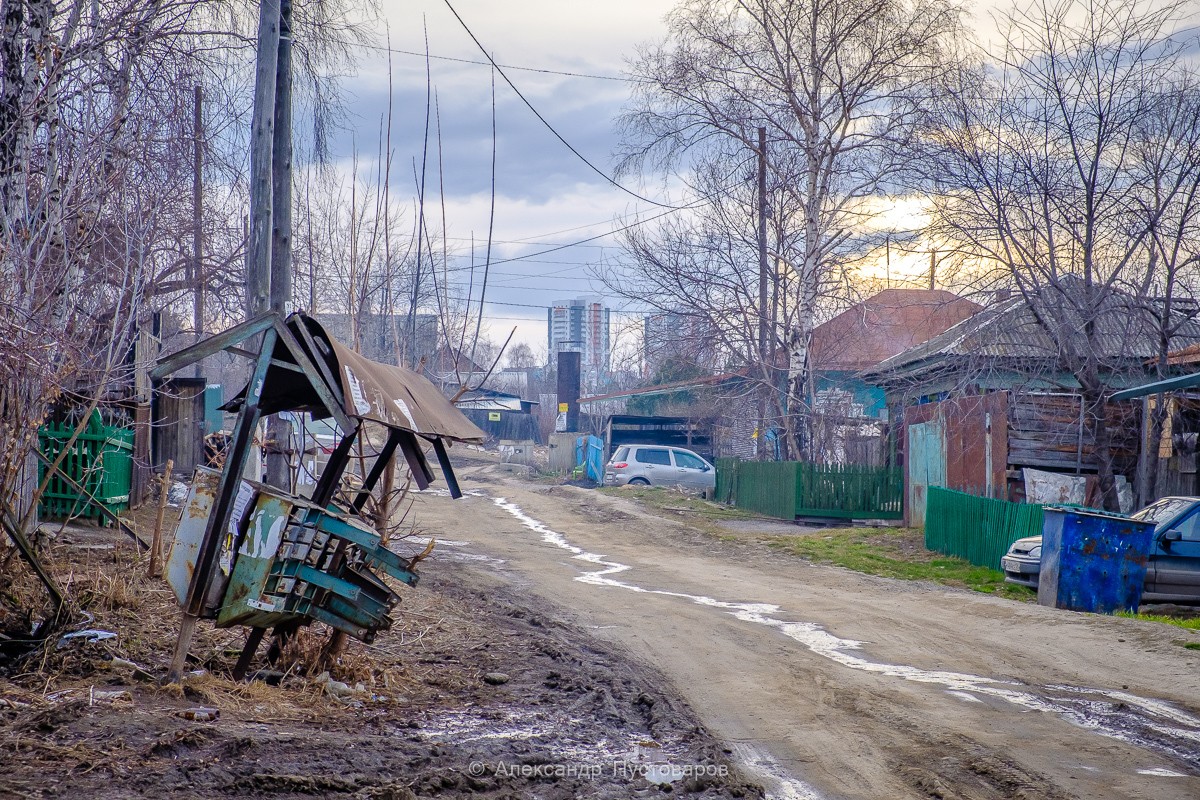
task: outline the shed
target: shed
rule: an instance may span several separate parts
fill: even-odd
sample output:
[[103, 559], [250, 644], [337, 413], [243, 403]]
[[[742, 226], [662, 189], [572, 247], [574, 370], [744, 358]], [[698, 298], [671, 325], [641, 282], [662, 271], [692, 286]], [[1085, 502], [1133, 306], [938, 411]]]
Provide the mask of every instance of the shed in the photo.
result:
[[712, 423], [687, 417], [618, 415], [610, 415], [605, 426], [605, 458], [609, 457], [616, 448], [625, 444], [647, 444], [682, 447], [692, 450], [709, 459], [713, 459]]
[[152, 404], [152, 455], [154, 468], [159, 469], [169, 459], [174, 462], [173, 470], [177, 474], [190, 475], [195, 466], [204, 464], [204, 439], [206, 432], [206, 390], [207, 382], [205, 378], [174, 377], [156, 383]]
[[500, 440], [529, 441], [540, 444], [540, 435], [533, 411], [540, 404], [536, 401], [524, 400], [518, 395], [491, 389], [476, 389], [464, 392], [455, 402], [455, 406], [482, 431], [486, 434], [488, 443], [493, 444]]

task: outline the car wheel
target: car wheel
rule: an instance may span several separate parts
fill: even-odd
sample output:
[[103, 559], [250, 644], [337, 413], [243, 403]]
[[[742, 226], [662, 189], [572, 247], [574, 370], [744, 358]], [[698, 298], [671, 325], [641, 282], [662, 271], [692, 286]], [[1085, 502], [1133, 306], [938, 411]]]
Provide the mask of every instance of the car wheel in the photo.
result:
[[634, 478], [629, 481], [629, 485], [649, 485], [649, 481], [644, 478], [638, 477], [639, 478]]

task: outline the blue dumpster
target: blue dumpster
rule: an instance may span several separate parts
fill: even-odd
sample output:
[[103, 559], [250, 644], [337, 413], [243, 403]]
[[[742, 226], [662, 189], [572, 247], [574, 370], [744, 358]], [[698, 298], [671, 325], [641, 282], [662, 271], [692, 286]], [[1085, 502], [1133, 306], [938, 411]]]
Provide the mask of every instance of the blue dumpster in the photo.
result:
[[1155, 523], [1135, 520], [1113, 514], [1069, 508], [1047, 507], [1044, 511], [1044, 522], [1038, 592], [1038, 604], [1070, 610], [1110, 614], [1119, 610], [1136, 611], [1140, 603]]

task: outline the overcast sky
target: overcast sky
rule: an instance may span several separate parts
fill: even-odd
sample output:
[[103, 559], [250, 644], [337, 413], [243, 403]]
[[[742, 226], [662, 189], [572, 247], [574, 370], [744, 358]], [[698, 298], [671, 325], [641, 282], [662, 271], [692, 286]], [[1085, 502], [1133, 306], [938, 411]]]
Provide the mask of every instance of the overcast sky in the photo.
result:
[[[514, 324], [519, 326], [517, 339], [545, 348], [545, 307], [557, 300], [603, 291], [588, 278], [588, 266], [619, 256], [610, 236], [541, 255], [539, 251], [600, 236], [612, 230], [620, 218], [657, 209], [612, 186], [571, 153], [497, 75], [496, 81], [497, 191], [492, 260], [519, 259], [495, 265], [491, 274], [485, 318], [492, 339], [502, 340]], [[610, 175], [616, 140], [614, 121], [629, 97], [628, 83], [620, 79], [638, 45], [664, 37], [664, 19], [675, 0], [605, 0], [599, 3], [556, 0], [450, 0], [466, 24], [531, 103], [562, 136], [591, 163]], [[440, 110], [449, 238], [464, 256], [474, 234], [480, 263], [487, 235], [490, 179], [492, 73], [480, 49], [442, 0], [381, 0], [386, 25], [379, 38], [390, 37], [393, 109], [394, 191], [415, 195], [413, 171], [421, 156], [426, 92], [425, 36], [431, 56], [431, 77]], [[387, 52], [377, 49], [364, 54], [357, 75], [344, 83], [350, 112], [334, 156], [347, 157], [353, 141], [368, 158], [376, 152], [381, 121], [387, 109], [388, 81]], [[669, 200], [660, 189], [627, 182], [628, 187], [657, 200]], [[436, 197], [436, 163], [430, 158], [428, 197]]]
[[[539, 251], [607, 234], [617, 218], [649, 206], [611, 186], [564, 146], [497, 75], [496, 96], [497, 157], [492, 262], [522, 258], [495, 265], [490, 272], [485, 322], [493, 339], [500, 341], [518, 324], [517, 339], [545, 349], [545, 307], [558, 300], [599, 292], [587, 276], [587, 266], [617, 255], [608, 237], [539, 256]], [[637, 44], [663, 35], [662, 20], [673, 0], [608, 0], [601, 2], [451, 0], [464, 21], [501, 66], [529, 101], [568, 142], [599, 169], [611, 174], [615, 118], [628, 97], [628, 84], [620, 78]], [[394, 191], [415, 196], [414, 168], [419, 168], [424, 128], [426, 84], [425, 39], [427, 34], [432, 83], [440, 111], [449, 241], [466, 259], [473, 234], [479, 263], [483, 261], [488, 225], [491, 160], [491, 71], [482, 52], [442, 0], [380, 0], [387, 28], [378, 30], [381, 43], [390, 37], [393, 110]], [[388, 53], [374, 49], [363, 54], [357, 74], [343, 83], [350, 114], [335, 142], [335, 158], [348, 158], [352, 145], [373, 159], [388, 97]], [[436, 143], [431, 140], [426, 197], [437, 197]]]

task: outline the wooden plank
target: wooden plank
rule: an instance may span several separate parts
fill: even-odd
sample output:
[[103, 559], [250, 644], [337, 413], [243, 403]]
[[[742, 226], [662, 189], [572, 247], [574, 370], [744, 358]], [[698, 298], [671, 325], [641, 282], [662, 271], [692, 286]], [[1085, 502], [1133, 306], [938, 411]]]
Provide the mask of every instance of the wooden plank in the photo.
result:
[[236, 345], [273, 326], [277, 317], [272, 311], [261, 316], [235, 326], [219, 334], [212, 336], [173, 354], [159, 359], [158, 365], [150, 371], [150, 378], [160, 379], [182, 368], [192, 364], [231, 346]]

